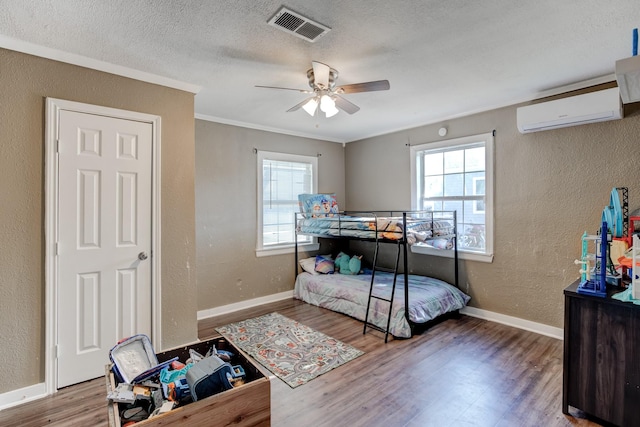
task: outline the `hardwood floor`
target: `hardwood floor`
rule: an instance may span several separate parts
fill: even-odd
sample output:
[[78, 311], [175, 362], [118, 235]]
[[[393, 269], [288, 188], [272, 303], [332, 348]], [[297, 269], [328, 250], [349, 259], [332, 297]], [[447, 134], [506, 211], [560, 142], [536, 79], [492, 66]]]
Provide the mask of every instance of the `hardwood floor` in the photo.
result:
[[[362, 323], [351, 318], [292, 299], [201, 321], [199, 325], [199, 338], [207, 338], [215, 334], [214, 327], [275, 311], [363, 350], [366, 354], [294, 390], [278, 379], [272, 380], [272, 425], [276, 427], [303, 426], [404, 426], [409, 427], [440, 426], [598, 426], [572, 407], [572, 417], [561, 413], [562, 389], [562, 341], [510, 327], [465, 316], [444, 321], [408, 340], [390, 340], [386, 345], [380, 332], [368, 330], [366, 335], [362, 335]], [[56, 395], [0, 412], [0, 426], [42, 426], [46, 425], [77, 426], [107, 425], [107, 417], [104, 379], [100, 378], [60, 390]]]

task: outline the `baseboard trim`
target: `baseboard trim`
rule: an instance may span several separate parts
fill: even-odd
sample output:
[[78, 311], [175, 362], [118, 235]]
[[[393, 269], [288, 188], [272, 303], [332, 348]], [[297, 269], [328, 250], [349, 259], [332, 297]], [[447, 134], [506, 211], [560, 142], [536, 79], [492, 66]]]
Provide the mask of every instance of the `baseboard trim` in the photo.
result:
[[467, 306], [460, 310], [460, 313], [466, 315], [502, 324], [537, 333], [543, 335], [562, 340], [564, 337], [564, 333], [563, 329], [511, 316]]
[[[460, 313], [465, 315], [499, 323], [562, 340], [564, 336], [563, 329], [519, 318], [490, 311], [467, 306], [460, 310]], [[293, 290], [266, 296], [214, 308], [203, 310], [197, 312], [197, 320], [201, 320], [219, 315], [228, 314], [237, 311], [265, 304], [279, 301], [293, 297]]]
[[0, 394], [0, 410], [23, 404], [34, 400], [42, 398], [47, 396], [45, 383], [41, 383]]
[[293, 298], [293, 290], [257, 298], [227, 305], [199, 311], [197, 313], [197, 321], [208, 318], [233, 312], [269, 303], [280, 301], [286, 299]]

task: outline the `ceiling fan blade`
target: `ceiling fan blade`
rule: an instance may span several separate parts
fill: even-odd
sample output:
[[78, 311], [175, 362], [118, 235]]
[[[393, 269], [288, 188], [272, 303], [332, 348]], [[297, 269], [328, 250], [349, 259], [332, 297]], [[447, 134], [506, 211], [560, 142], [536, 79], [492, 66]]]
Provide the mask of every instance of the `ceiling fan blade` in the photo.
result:
[[259, 85], [255, 85], [255, 87], [262, 88], [274, 89], [285, 90], [289, 90], [298, 92], [303, 93], [313, 93], [313, 91], [304, 89], [287, 88], [283, 87], [265, 86]]
[[286, 111], [287, 112], [291, 112], [295, 111], [299, 109], [303, 106], [310, 100], [314, 98], [315, 97], [310, 97], [308, 98], [307, 98], [301, 102], [295, 105]]
[[330, 67], [322, 62], [312, 61], [312, 64], [315, 84], [323, 86], [325, 89], [329, 87], [329, 81]]
[[345, 85], [337, 87], [335, 91], [337, 93], [344, 93], [346, 94], [364, 92], [375, 91], [390, 90], [390, 85], [388, 80], [380, 80], [376, 81]]
[[335, 98], [335, 103], [337, 107], [346, 112], [349, 114], [353, 114], [358, 111], [359, 111], [360, 107], [341, 97], [336, 95]]

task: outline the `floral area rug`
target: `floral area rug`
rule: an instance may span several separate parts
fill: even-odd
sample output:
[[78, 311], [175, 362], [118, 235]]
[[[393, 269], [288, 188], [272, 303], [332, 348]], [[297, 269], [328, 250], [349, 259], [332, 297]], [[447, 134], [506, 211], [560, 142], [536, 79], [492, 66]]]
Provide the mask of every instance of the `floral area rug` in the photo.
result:
[[349, 345], [330, 337], [278, 313], [274, 312], [269, 314], [220, 327], [215, 329], [230, 342], [251, 356], [292, 388], [299, 386], [327, 372], [360, 356], [363, 352]]

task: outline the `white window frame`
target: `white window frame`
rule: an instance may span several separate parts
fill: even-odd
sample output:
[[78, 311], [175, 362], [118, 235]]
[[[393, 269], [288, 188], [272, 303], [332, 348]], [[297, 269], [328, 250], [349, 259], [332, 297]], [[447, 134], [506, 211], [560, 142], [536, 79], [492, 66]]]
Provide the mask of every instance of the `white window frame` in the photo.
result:
[[[420, 206], [418, 202], [420, 195], [418, 195], [419, 187], [417, 172], [417, 157], [421, 151], [448, 148], [453, 149], [476, 143], [484, 142], [485, 150], [485, 252], [481, 253], [459, 249], [459, 258], [469, 260], [485, 262], [492, 262], [493, 258], [494, 228], [494, 139], [493, 132], [482, 134], [410, 146], [410, 161], [412, 209], [417, 210]], [[452, 251], [439, 250], [419, 245], [412, 245], [411, 252], [447, 257], [453, 257]]]
[[[311, 193], [317, 193], [318, 181], [318, 160], [317, 156], [311, 156], [265, 151], [257, 151], [257, 228], [256, 251], [256, 256], [259, 257], [294, 253], [295, 249], [295, 242], [284, 244], [269, 246], [264, 247], [263, 234], [263, 164], [264, 160], [286, 161], [304, 163], [312, 164], [312, 188]], [[299, 250], [308, 251], [318, 250], [320, 245], [314, 237], [310, 243], [298, 243]]]

